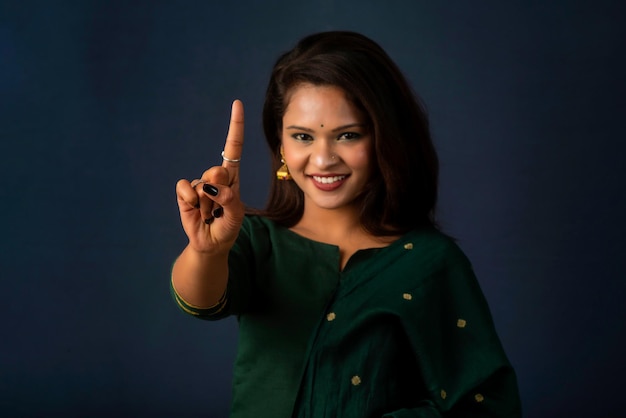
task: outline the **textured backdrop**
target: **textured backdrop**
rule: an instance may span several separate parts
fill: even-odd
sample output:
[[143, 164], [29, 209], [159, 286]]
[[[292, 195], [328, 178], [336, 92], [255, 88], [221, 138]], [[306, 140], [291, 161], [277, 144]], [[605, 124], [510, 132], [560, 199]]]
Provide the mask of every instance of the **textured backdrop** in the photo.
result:
[[241, 98], [246, 106], [246, 141], [242, 166], [242, 196], [249, 205], [263, 205], [270, 173], [259, 119], [265, 86], [273, 60], [303, 35], [326, 29], [355, 29], [377, 40], [397, 61], [427, 105], [442, 164], [440, 221], [472, 259], [504, 344], [517, 371], [526, 417], [622, 417], [626, 313], [625, 172], [624, 3], [616, 1], [331, 1], [89, 1], [4, 1], [0, 2], [0, 293], [0, 415], [10, 417], [135, 416], [226, 417], [230, 398], [230, 378], [237, 333], [235, 320], [205, 323], [182, 314], [170, 299], [168, 284], [171, 263], [187, 242], [178, 219], [174, 186], [179, 177], [196, 178], [206, 167], [219, 163], [232, 99]]

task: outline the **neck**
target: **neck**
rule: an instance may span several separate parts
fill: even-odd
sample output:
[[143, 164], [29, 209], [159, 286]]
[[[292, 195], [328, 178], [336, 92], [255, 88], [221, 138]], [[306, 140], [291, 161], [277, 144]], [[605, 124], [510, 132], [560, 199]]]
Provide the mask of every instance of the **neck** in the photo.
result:
[[357, 251], [362, 249], [386, 247], [399, 237], [376, 237], [365, 231], [359, 221], [358, 211], [356, 207], [331, 210], [325, 210], [318, 208], [306, 208], [300, 221], [290, 229], [300, 235], [315, 241], [321, 242], [338, 246], [340, 253], [340, 269], [344, 268], [350, 257]]
[[361, 226], [358, 212], [356, 207], [347, 207], [339, 209], [328, 210], [319, 208], [305, 207], [303, 215], [299, 222], [292, 228], [293, 230], [317, 240], [330, 243], [339, 243], [356, 235], [368, 235]]

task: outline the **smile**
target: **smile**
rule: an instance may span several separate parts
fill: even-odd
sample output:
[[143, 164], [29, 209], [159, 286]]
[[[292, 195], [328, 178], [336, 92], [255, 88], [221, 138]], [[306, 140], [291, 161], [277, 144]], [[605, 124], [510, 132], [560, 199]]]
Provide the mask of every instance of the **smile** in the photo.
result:
[[315, 181], [320, 183], [327, 184], [331, 184], [336, 182], [341, 181], [347, 177], [345, 176], [336, 176], [328, 177], [312, 176]]

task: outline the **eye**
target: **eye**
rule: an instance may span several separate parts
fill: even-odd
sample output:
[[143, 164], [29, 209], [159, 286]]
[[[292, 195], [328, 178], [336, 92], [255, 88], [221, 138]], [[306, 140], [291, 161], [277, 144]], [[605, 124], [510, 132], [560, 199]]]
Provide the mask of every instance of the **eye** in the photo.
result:
[[295, 133], [297, 134], [293, 134], [292, 137], [293, 138], [298, 141], [305, 142], [311, 141], [313, 139], [309, 134], [301, 133]]
[[363, 136], [359, 133], [353, 132], [344, 132], [346, 133], [342, 133], [338, 138], [338, 140], [348, 140], [346, 141], [356, 140], [362, 137]]

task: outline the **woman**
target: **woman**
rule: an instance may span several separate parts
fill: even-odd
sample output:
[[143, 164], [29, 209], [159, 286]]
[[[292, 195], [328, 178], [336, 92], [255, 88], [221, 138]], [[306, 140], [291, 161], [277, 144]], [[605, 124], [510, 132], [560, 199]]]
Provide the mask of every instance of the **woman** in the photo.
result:
[[331, 417], [520, 416], [520, 405], [515, 374], [502, 348], [487, 305], [467, 258], [454, 242], [439, 230], [433, 216], [437, 198], [438, 159], [431, 141], [426, 113], [398, 68], [376, 42], [352, 32], [326, 32], [308, 36], [277, 60], [271, 76], [263, 111], [264, 132], [273, 157], [274, 176], [265, 210], [246, 210], [239, 196], [239, 170], [243, 144], [243, 105], [235, 100], [221, 166], [209, 168], [198, 180], [177, 182], [177, 193], [182, 223], [190, 242], [172, 266], [172, 295], [183, 310], [204, 319], [218, 319], [237, 314], [239, 321], [239, 344], [234, 373], [232, 417]]

